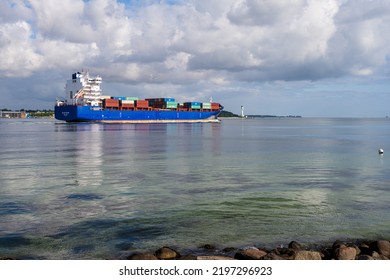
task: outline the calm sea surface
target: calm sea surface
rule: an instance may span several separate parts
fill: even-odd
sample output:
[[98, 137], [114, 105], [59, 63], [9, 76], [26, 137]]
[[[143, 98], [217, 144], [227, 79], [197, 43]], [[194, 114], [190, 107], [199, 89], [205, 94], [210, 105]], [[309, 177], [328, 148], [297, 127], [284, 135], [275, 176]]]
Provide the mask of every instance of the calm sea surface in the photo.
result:
[[[224, 120], [220, 123], [204, 124], [67, 124], [52, 120], [30, 120], [0, 119], [0, 257], [9, 257], [44, 259], [98, 259], [120, 258], [134, 251], [153, 251], [166, 245], [179, 250], [196, 250], [201, 245], [212, 244], [219, 248], [255, 245], [268, 246], [288, 244], [292, 239], [306, 244], [344, 239], [390, 237], [390, 128], [390, 119], [329, 119], [301, 118], [288, 119]], [[378, 148], [384, 148], [384, 155], [378, 155]]]

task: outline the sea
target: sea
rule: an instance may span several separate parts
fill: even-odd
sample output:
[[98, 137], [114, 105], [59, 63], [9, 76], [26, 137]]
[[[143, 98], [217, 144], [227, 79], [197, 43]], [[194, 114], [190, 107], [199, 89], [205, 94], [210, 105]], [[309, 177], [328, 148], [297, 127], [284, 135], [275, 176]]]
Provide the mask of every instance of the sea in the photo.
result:
[[[308, 245], [344, 240], [390, 238], [390, 118], [298, 118], [224, 119], [218, 123], [131, 124], [65, 123], [52, 119], [0, 119], [0, 258], [8, 257], [22, 259], [122, 259], [134, 252], [153, 252], [165, 245], [182, 252], [196, 254], [209, 246], [215, 250], [252, 246], [265, 247], [286, 246], [292, 240]], [[384, 149], [384, 154], [378, 154], [378, 149]]]

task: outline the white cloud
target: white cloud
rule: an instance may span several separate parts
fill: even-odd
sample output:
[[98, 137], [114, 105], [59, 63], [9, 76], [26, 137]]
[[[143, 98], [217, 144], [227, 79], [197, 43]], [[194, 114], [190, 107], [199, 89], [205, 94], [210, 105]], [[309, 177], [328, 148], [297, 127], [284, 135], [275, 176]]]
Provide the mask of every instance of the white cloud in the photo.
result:
[[179, 52], [166, 58], [165, 62], [164, 62], [167, 69], [182, 70], [186, 70], [187, 68], [188, 62], [191, 56], [190, 54], [183, 52]]
[[5, 23], [9, 23], [26, 20], [32, 18], [32, 15], [31, 10], [25, 0], [4, 0], [0, 1], [0, 24]]
[[31, 41], [32, 32], [29, 24], [24, 21], [17, 21], [17, 22], [2, 24], [0, 26], [0, 76], [10, 77], [27, 76], [31, 74], [35, 70], [39, 69], [43, 61], [43, 57], [35, 52], [35, 48]]
[[[134, 82], [139, 78], [142, 83], [148, 80], [147, 76], [159, 77], [155, 82], [163, 82], [160, 78], [169, 79], [165, 82], [175, 82], [179, 80], [160, 71], [171, 72], [177, 74], [177, 70], [185, 71], [189, 82], [194, 82], [193, 77], [199, 78], [199, 72], [204, 70], [204, 78], [208, 70], [219, 71], [218, 76], [225, 76], [225, 79], [263, 80], [319, 79], [347, 73], [356, 73], [357, 67], [361, 69], [374, 68], [384, 63], [387, 52], [387, 41], [381, 33], [386, 27], [382, 19], [388, 20], [388, 16], [377, 8], [379, 4], [367, 4], [374, 6], [365, 13], [356, 8], [362, 6], [364, 1], [352, 1], [342, 4], [335, 0], [318, 1], [295, 0], [286, 5], [284, 1], [256, 1], [252, 0], [230, 1], [190, 1], [175, 5], [153, 3], [134, 7], [127, 11], [124, 5], [112, 0], [93, 0], [86, 2], [81, 0], [49, 1], [31, 0], [28, 8], [20, 4], [13, 8], [15, 15], [31, 17], [24, 21], [23, 27], [14, 23], [2, 23], [2, 29], [6, 30], [11, 24], [22, 29], [23, 38], [18, 35], [11, 39], [24, 49], [29, 61], [33, 61], [34, 66], [27, 69], [50, 68], [61, 66], [71, 68], [84, 64], [92, 67], [103, 68], [109, 63], [124, 65], [118, 68], [137, 68], [138, 75], [129, 75], [117, 74]], [[10, 55], [6, 65], [10, 64], [15, 56]], [[141, 73], [146, 71], [151, 71], [150, 75]], [[1, 43], [6, 39], [2, 36]]]
[[237, 24], [267, 26], [277, 24], [281, 22], [287, 22], [294, 18], [300, 11], [301, 9], [305, 8], [305, 0], [292, 0], [288, 2], [281, 0], [266, 1], [246, 0], [240, 0], [233, 4], [228, 14], [228, 18], [233, 22]]

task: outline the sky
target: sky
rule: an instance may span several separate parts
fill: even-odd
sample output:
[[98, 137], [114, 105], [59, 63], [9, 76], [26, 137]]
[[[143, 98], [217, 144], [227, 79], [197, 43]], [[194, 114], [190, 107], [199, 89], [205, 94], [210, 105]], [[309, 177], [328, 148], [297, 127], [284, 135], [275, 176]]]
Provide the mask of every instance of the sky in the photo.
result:
[[17, 109], [53, 109], [56, 98], [64, 95], [64, 85], [74, 72], [87, 69], [92, 76], [99, 75], [103, 78], [103, 94], [115, 96], [158, 97], [171, 97], [180, 102], [189, 101], [208, 102], [211, 97], [233, 113], [239, 113], [243, 105], [245, 114], [280, 115], [300, 115], [304, 117], [384, 117], [390, 115], [390, 0], [159, 0], [0, 0], [0, 108]]

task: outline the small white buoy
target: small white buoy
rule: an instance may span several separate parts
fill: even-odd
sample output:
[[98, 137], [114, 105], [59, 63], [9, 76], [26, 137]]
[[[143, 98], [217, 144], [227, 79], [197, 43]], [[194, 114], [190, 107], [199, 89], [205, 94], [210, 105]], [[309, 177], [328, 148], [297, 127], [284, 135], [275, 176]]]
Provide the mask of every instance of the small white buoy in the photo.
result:
[[384, 152], [384, 150], [383, 149], [379, 149], [378, 152], [379, 154], [383, 154]]

